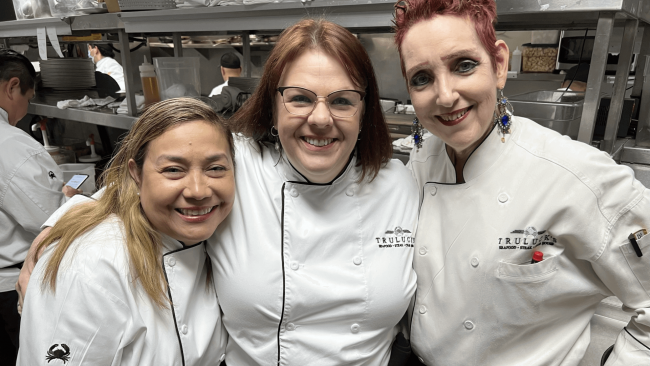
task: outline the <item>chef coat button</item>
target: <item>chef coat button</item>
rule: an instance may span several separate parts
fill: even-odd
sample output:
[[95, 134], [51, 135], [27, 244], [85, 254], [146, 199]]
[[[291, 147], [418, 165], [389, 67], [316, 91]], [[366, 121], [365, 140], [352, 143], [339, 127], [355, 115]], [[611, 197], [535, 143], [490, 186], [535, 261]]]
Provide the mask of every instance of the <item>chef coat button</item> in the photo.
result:
[[437, 192], [437, 188], [434, 186], [433, 186], [430, 191], [430, 194], [433, 196], [435, 196]]
[[347, 196], [353, 196], [355, 192], [356, 186], [354, 183], [347, 188], [346, 192], [345, 192]]
[[359, 332], [360, 328], [360, 326], [356, 323], [351, 326], [351, 332], [356, 334], [357, 333]]
[[176, 263], [176, 261], [174, 257], [170, 257], [168, 260], [168, 265], [173, 267]]
[[420, 314], [425, 314], [427, 311], [427, 309], [425, 305], [421, 305], [419, 309]]
[[509, 198], [507, 194], [505, 193], [500, 193], [498, 196], [498, 200], [500, 203], [504, 203], [508, 201]]
[[181, 330], [181, 331], [185, 336], [188, 332], [188, 329], [187, 325], [182, 325]]
[[418, 357], [418, 360], [422, 363], [424, 364], [424, 359], [422, 357]]
[[225, 353], [220, 356], [219, 362], [223, 362], [225, 359], [225, 355], [226, 357]]
[[479, 259], [477, 257], [473, 257], [471, 260], [471, 263], [472, 267], [478, 267], [479, 263]]
[[299, 269], [299, 263], [295, 261], [293, 261], [292, 263], [291, 261], [290, 268], [295, 271]]
[[356, 265], [360, 265], [362, 262], [362, 258], [358, 256], [357, 256], [353, 258], [353, 263]]
[[468, 320], [464, 322], [464, 327], [468, 330], [472, 330], [474, 327], [474, 323], [471, 321]]
[[427, 248], [425, 247], [421, 247], [419, 250], [419, 254], [421, 255], [425, 255], [427, 252]]
[[295, 198], [299, 196], [299, 192], [294, 188], [293, 187], [290, 191], [290, 195]]
[[296, 327], [294, 323], [289, 323], [286, 325], [286, 329], [289, 331], [292, 331], [296, 329]]

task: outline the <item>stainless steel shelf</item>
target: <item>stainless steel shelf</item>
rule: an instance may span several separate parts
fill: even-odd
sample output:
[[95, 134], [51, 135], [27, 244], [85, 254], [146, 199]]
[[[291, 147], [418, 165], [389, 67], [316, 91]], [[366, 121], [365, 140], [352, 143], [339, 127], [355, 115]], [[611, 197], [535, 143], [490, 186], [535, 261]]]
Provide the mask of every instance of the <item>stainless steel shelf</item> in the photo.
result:
[[42, 27], [55, 28], [58, 35], [71, 35], [72, 33], [70, 25], [67, 21], [56, 18], [39, 18], [37, 19], [33, 19], [9, 21], [0, 22], [0, 38], [21, 37], [29, 37], [36, 36], [37, 28]]
[[120, 13], [106, 13], [102, 14], [94, 14], [69, 18], [71, 23], [70, 26], [73, 31], [114, 31], [118, 29], [124, 29], [124, 25], [120, 17]]
[[616, 20], [633, 19], [638, 19], [643, 22], [650, 23], [650, 2], [635, 0], [551, 0], [547, 1], [529, 0], [497, 0], [498, 25], [497, 30], [527, 30], [595, 27], [602, 13], [616, 13]]
[[113, 114], [111, 109], [103, 109], [95, 111], [82, 110], [78, 109], [60, 109], [54, 105], [36, 102], [32, 102], [29, 107], [28, 113], [47, 117], [64, 119], [100, 125], [129, 130], [137, 118], [120, 114]]
[[127, 33], [207, 32], [255, 30], [259, 31], [272, 30], [281, 30], [306, 17], [324, 17], [350, 29], [379, 28], [389, 29], [392, 25], [394, 0], [369, 0], [362, 2], [343, 0], [321, 0], [313, 2], [273, 3], [249, 5], [151, 11], [120, 13]]

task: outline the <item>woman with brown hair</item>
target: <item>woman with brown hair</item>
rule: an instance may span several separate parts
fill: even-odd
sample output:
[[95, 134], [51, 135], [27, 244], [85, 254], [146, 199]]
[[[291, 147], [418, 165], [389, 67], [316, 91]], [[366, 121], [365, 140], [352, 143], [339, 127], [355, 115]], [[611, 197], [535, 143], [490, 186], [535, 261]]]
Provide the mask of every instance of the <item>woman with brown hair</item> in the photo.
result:
[[378, 87], [369, 57], [360, 42], [346, 29], [328, 21], [307, 19], [289, 27], [282, 33], [265, 66], [261, 82], [253, 96], [231, 120], [231, 129], [244, 135], [236, 137], [237, 159], [237, 193], [233, 211], [212, 237], [208, 251], [215, 264], [215, 283], [229, 338], [225, 360], [229, 366], [268, 365], [387, 365], [400, 322], [414, 293], [415, 277], [411, 266], [416, 217], [417, 191], [408, 171], [400, 161], [392, 160], [389, 133], [379, 106]]
[[414, 267], [419, 278], [411, 326], [411, 338], [414, 351], [425, 365], [574, 366], [580, 363], [590, 342], [590, 320], [601, 300], [615, 294], [632, 314], [627, 327], [621, 329], [607, 366], [650, 365], [650, 257], [650, 191], [635, 179], [631, 169], [616, 164], [608, 155], [584, 143], [574, 141], [528, 119], [515, 116], [502, 92], [507, 79], [509, 47], [495, 35], [496, 4], [494, 0], [401, 0], [396, 5], [396, 37], [404, 75], [418, 121], [434, 135], [412, 152], [410, 164], [422, 195]]
[[206, 254], [205, 241], [230, 212], [234, 198], [234, 156], [232, 136], [217, 114], [202, 102], [192, 99], [172, 99], [153, 105], [140, 117], [124, 140], [104, 175], [105, 191], [97, 200], [73, 206], [52, 228], [35, 252], [45, 249], [33, 272], [22, 315], [18, 365], [34, 365], [57, 360], [74, 365], [216, 365], [223, 357], [227, 337], [223, 327], [213, 283], [210, 259]]

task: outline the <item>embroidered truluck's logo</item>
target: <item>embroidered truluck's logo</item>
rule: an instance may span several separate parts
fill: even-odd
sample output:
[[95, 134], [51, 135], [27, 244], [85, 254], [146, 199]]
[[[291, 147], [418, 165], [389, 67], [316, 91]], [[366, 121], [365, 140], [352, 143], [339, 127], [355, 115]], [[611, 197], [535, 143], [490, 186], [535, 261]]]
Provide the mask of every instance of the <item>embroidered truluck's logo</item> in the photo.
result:
[[414, 238], [410, 235], [411, 231], [398, 226], [393, 230], [386, 230], [384, 236], [376, 238], [379, 248], [408, 247], [414, 247]]
[[55, 179], [56, 177], [54, 173], [55, 172], [50, 171], [49, 170], [48, 175], [51, 179]]
[[69, 360], [70, 352], [70, 348], [65, 344], [53, 344], [49, 349], [47, 353], [46, 359], [48, 363], [53, 360], [58, 359], [62, 360], [65, 365]]
[[537, 230], [534, 226], [529, 226], [522, 230], [520, 229], [514, 230], [509, 234], [519, 234], [521, 235], [516, 235], [501, 237], [498, 240], [499, 249], [505, 250], [512, 249], [521, 249], [523, 250], [532, 249], [542, 245], [554, 245], [557, 243], [557, 239], [548, 233], [547, 230]]

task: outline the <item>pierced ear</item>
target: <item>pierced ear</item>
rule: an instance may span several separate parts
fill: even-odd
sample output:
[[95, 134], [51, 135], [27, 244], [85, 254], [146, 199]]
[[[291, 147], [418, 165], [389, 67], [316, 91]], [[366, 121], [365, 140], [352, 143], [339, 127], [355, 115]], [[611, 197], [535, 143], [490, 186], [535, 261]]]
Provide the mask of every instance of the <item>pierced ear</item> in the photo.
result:
[[502, 40], [498, 40], [495, 44], [497, 48], [496, 66], [497, 86], [499, 89], [503, 89], [506, 83], [507, 77], [509, 58], [509, 49], [506, 43]]
[[140, 169], [138, 169], [137, 165], [133, 158], [128, 161], [128, 167], [130, 175], [134, 181], [135, 181], [137, 186], [140, 187], [141, 184], [140, 179], [140, 173], [141, 175]]

